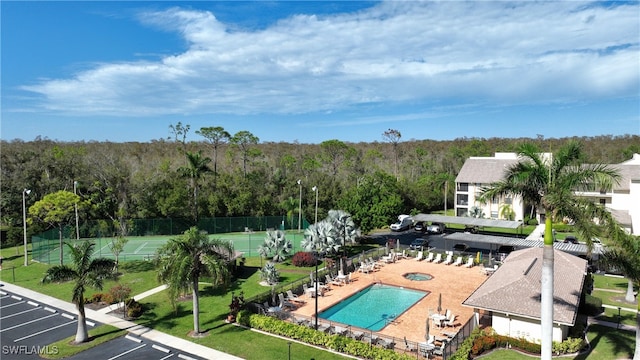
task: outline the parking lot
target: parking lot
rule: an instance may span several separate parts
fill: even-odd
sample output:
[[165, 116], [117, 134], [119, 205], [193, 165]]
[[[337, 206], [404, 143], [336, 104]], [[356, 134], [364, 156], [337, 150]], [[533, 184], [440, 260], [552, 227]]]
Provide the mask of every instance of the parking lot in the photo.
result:
[[[55, 354], [60, 350], [50, 344], [75, 335], [77, 327], [77, 315], [17, 294], [11, 293], [0, 287], [0, 337], [2, 341], [0, 359], [40, 359], [39, 353]], [[167, 359], [171, 358], [182, 359], [205, 359], [131, 334], [128, 334], [80, 353], [67, 359], [84, 359], [88, 360], [103, 359]], [[88, 331], [102, 324], [87, 320]]]

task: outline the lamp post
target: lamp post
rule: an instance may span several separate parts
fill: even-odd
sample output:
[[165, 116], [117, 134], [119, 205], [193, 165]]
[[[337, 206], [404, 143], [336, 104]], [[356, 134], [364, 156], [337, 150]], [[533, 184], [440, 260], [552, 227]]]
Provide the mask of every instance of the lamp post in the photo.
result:
[[288, 360], [291, 360], [291, 344], [293, 343], [289, 342], [288, 343]]
[[317, 224], [318, 206], [318, 188], [319, 187], [315, 186], [311, 189], [315, 192], [315, 222], [313, 222]]
[[24, 247], [24, 266], [28, 266], [27, 234], [26, 215], [26, 195], [30, 194], [31, 190], [25, 189], [24, 189], [22, 194], [23, 210], [23, 225]]
[[[314, 287], [315, 287], [314, 293], [315, 297], [315, 328], [317, 331], [318, 327], [318, 295], [319, 297], [318, 288], [318, 263], [319, 253], [315, 252], [316, 257], [315, 266], [315, 283]], [[314, 189], [315, 191], [315, 186]]]
[[[78, 209], [77, 198], [74, 207], [75, 205], [75, 215], [76, 235], [76, 240], [79, 240], [79, 228], [78, 213]], [[76, 181], [73, 182], [74, 195], [78, 196], [77, 195], [77, 188], [78, 182]]]
[[299, 210], [298, 229], [299, 234], [301, 231], [301, 207], [302, 189], [302, 184], [300, 178], [297, 182], [297, 183], [299, 186]]
[[621, 320], [621, 307], [618, 307], [618, 318], [617, 329], [619, 329]]

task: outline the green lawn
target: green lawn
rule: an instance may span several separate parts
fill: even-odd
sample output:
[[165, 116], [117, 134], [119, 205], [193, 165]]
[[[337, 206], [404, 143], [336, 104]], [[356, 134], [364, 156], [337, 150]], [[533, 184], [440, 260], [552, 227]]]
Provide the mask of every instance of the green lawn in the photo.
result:
[[[562, 359], [591, 360], [601, 360], [624, 359], [632, 358], [634, 352], [635, 338], [635, 333], [624, 331], [617, 331], [614, 329], [596, 325], [591, 325], [587, 334], [591, 348], [589, 351], [573, 356], [563, 356]], [[526, 355], [517, 351], [500, 349], [482, 356], [482, 359], [489, 360], [529, 360], [537, 357]]]

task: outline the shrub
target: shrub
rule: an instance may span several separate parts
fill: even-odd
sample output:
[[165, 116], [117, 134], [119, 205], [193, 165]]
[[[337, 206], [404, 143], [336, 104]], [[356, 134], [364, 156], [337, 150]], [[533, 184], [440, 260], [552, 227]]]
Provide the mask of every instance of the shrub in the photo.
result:
[[316, 263], [316, 257], [310, 252], [299, 252], [295, 253], [292, 259], [292, 264], [297, 267], [307, 267], [314, 266]]
[[127, 315], [129, 318], [136, 318], [142, 315], [144, 311], [144, 307], [138, 302], [132, 298], [130, 298], [124, 303], [126, 303], [126, 307]]
[[98, 303], [102, 302], [103, 293], [96, 293], [91, 296], [91, 298], [86, 299], [86, 303]]
[[109, 293], [110, 298], [115, 302], [119, 302], [123, 301], [129, 297], [131, 293], [131, 289], [128, 286], [124, 285], [118, 284], [110, 288]]

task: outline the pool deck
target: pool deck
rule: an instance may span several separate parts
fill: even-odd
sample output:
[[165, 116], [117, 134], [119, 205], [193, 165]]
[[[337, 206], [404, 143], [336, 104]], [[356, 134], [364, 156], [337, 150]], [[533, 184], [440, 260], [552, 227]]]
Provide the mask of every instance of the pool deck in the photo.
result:
[[[425, 342], [425, 326], [429, 311], [436, 311], [438, 303], [439, 294], [442, 293], [442, 314], [449, 308], [456, 316], [456, 322], [459, 326], [440, 329], [430, 322], [430, 334], [444, 337], [442, 331], [449, 332], [455, 332], [473, 316], [473, 309], [461, 305], [464, 300], [488, 278], [477, 266], [469, 268], [462, 266], [436, 264], [424, 261], [417, 261], [412, 258], [398, 260], [394, 263], [384, 264], [379, 270], [367, 274], [356, 272], [352, 274], [352, 282], [342, 286], [331, 285], [331, 289], [318, 299], [318, 311], [320, 312], [374, 283], [381, 283], [431, 292], [398, 317], [391, 323], [376, 333], [388, 337], [402, 338], [406, 336], [407, 340], [417, 342]], [[293, 311], [294, 314], [311, 317], [315, 314], [315, 300], [306, 296], [302, 296], [307, 302]], [[414, 281], [404, 278], [403, 275], [412, 272], [426, 273], [432, 275], [434, 279], [423, 281]]]

